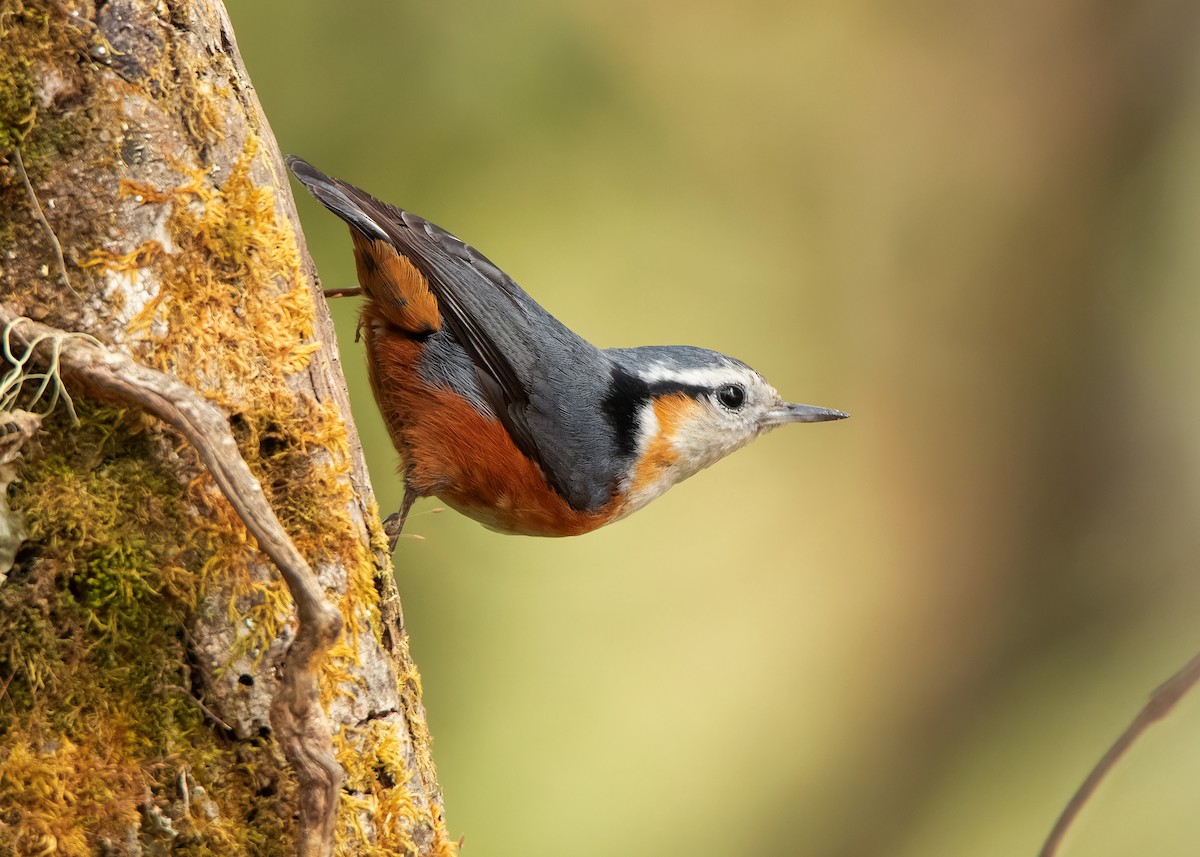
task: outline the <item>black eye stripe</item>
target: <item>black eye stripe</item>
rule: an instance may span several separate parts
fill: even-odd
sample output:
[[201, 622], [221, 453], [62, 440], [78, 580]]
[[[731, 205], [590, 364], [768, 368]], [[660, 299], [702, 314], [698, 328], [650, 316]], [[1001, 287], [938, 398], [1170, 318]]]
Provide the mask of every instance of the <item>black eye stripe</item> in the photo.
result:
[[633, 455], [636, 450], [638, 423], [637, 415], [642, 406], [651, 400], [652, 390], [642, 379], [618, 366], [614, 365], [607, 393], [602, 405], [603, 410], [614, 431], [614, 437], [620, 454], [628, 456]]
[[735, 410], [741, 408], [745, 400], [745, 390], [740, 386], [732, 384], [728, 384], [721, 387], [716, 391], [716, 395], [719, 402], [724, 406], [730, 409]]

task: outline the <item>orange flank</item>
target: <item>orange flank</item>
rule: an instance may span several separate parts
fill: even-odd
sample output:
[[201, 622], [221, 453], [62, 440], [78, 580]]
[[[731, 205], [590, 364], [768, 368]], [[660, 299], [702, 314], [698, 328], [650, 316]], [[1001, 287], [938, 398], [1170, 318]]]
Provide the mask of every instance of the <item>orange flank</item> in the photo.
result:
[[584, 534], [613, 520], [622, 511], [623, 499], [618, 495], [594, 513], [576, 511], [548, 485], [539, 467], [519, 450], [499, 420], [479, 414], [466, 399], [447, 389], [431, 386], [419, 374], [422, 343], [388, 327], [391, 317], [376, 302], [365, 303], [362, 316], [372, 384], [387, 427], [401, 456], [407, 483], [422, 496], [436, 496], [458, 511], [499, 531], [530, 535], [561, 536]]
[[436, 298], [430, 290], [425, 278], [409, 259], [403, 256], [390, 244], [364, 236], [355, 229], [351, 229], [355, 252], [358, 279], [368, 297], [374, 302], [377, 312], [391, 324], [409, 333], [421, 335], [435, 331], [441, 327], [440, 315]]

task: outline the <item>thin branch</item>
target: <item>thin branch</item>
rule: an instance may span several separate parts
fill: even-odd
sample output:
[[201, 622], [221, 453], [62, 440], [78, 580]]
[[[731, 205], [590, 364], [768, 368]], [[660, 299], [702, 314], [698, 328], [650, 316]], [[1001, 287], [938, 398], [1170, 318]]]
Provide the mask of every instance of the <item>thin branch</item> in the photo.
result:
[[1099, 786], [1127, 751], [1149, 726], [1165, 717], [1191, 689], [1200, 683], [1200, 654], [1197, 654], [1182, 668], [1155, 690], [1144, 707], [1098, 762], [1078, 789], [1062, 812], [1039, 853], [1039, 857], [1054, 857], [1069, 828]]
[[202, 713], [219, 726], [228, 732], [232, 732], [233, 728], [208, 707], [199, 699], [183, 687], [176, 685], [159, 685], [155, 691], [170, 691], [175, 692], [185, 697], [195, 703]]
[[55, 254], [62, 283], [76, 298], [81, 299], [69, 281], [63, 251], [56, 234], [46, 218], [30, 181], [23, 162], [20, 145], [14, 147], [15, 161], [18, 171], [29, 199], [31, 208], [35, 217], [43, 228]]
[[[33, 357], [44, 363], [56, 361], [63, 381], [94, 397], [140, 408], [175, 428], [190, 442], [251, 535], [278, 568], [296, 605], [299, 625], [284, 660], [279, 686], [272, 701], [271, 720], [278, 742], [297, 774], [300, 800], [299, 854], [303, 857], [321, 857], [333, 853], [338, 800], [343, 772], [333, 753], [331, 727], [319, 699], [318, 672], [322, 658], [341, 633], [342, 615], [328, 602], [314, 572], [287, 536], [264, 496], [262, 489], [239, 453], [226, 416], [219, 409], [178, 380], [93, 342], [18, 316], [9, 306], [0, 305], [0, 323], [17, 343], [40, 352]], [[38, 341], [55, 343], [46, 355], [47, 348]]]
[[341, 288], [323, 289], [323, 295], [327, 298], [348, 297], [359, 296], [363, 293], [361, 287], [345, 287]]

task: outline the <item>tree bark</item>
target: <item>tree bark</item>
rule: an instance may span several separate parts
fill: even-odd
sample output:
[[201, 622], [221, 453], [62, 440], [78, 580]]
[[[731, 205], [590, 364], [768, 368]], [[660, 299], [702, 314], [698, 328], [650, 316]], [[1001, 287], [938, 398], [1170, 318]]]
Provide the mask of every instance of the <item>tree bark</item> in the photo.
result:
[[[28, 321], [5, 329], [7, 369], [0, 396], [10, 430], [0, 447], [0, 610], [0, 854], [451, 854], [414, 664], [339, 366], [331, 323], [300, 231], [279, 153], [241, 62], [228, 18], [220, 4], [196, 0], [0, 1], [0, 322], [21, 314], [55, 329], [88, 333], [99, 345], [46, 335], [31, 353]], [[331, 648], [305, 646], [305, 601], [275, 563], [286, 551], [248, 520], [204, 442], [225, 426], [306, 568], [315, 573], [315, 597], [337, 608], [343, 632]], [[186, 385], [224, 415], [199, 433], [142, 399], [95, 380], [97, 367], [121, 364], [131, 375]], [[313, 664], [315, 719], [306, 719], [306, 694], [293, 692], [301, 662]], [[49, 410], [55, 378], [34, 401], [46, 371], [56, 369], [70, 397]]]

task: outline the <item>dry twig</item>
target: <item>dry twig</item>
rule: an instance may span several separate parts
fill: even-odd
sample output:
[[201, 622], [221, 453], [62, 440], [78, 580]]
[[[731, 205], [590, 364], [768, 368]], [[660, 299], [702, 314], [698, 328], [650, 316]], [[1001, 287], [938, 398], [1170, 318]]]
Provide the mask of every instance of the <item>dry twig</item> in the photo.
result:
[[68, 277], [65, 260], [62, 248], [56, 234], [46, 218], [30, 181], [23, 162], [20, 146], [14, 147], [15, 163], [30, 202], [30, 206], [35, 218], [43, 228], [54, 251], [62, 284], [77, 298], [80, 297], [71, 284]]
[[46, 364], [56, 361], [63, 382], [96, 398], [140, 408], [175, 428], [191, 443], [253, 538], [279, 569], [298, 610], [298, 629], [286, 653], [280, 683], [272, 704], [272, 725], [282, 750], [297, 774], [300, 800], [299, 854], [303, 857], [321, 857], [333, 853], [338, 799], [343, 773], [333, 753], [331, 727], [319, 700], [318, 671], [322, 658], [341, 632], [342, 616], [326, 599], [315, 574], [285, 533], [238, 449], [224, 413], [177, 379], [144, 366], [93, 341], [22, 318], [6, 306], [0, 305], [0, 322], [9, 338], [28, 349], [31, 360]]
[[1200, 653], [1156, 689], [1144, 707], [1094, 767], [1063, 810], [1039, 853], [1039, 857], [1054, 857], [1072, 823], [1105, 778], [1133, 744], [1149, 726], [1165, 717], [1188, 692], [1200, 682]]
[[160, 685], [156, 688], [156, 692], [169, 691], [177, 693], [194, 703], [206, 717], [213, 721], [216, 725], [229, 732], [233, 732], [233, 727], [228, 724], [192, 693], [182, 686], [176, 685]]

